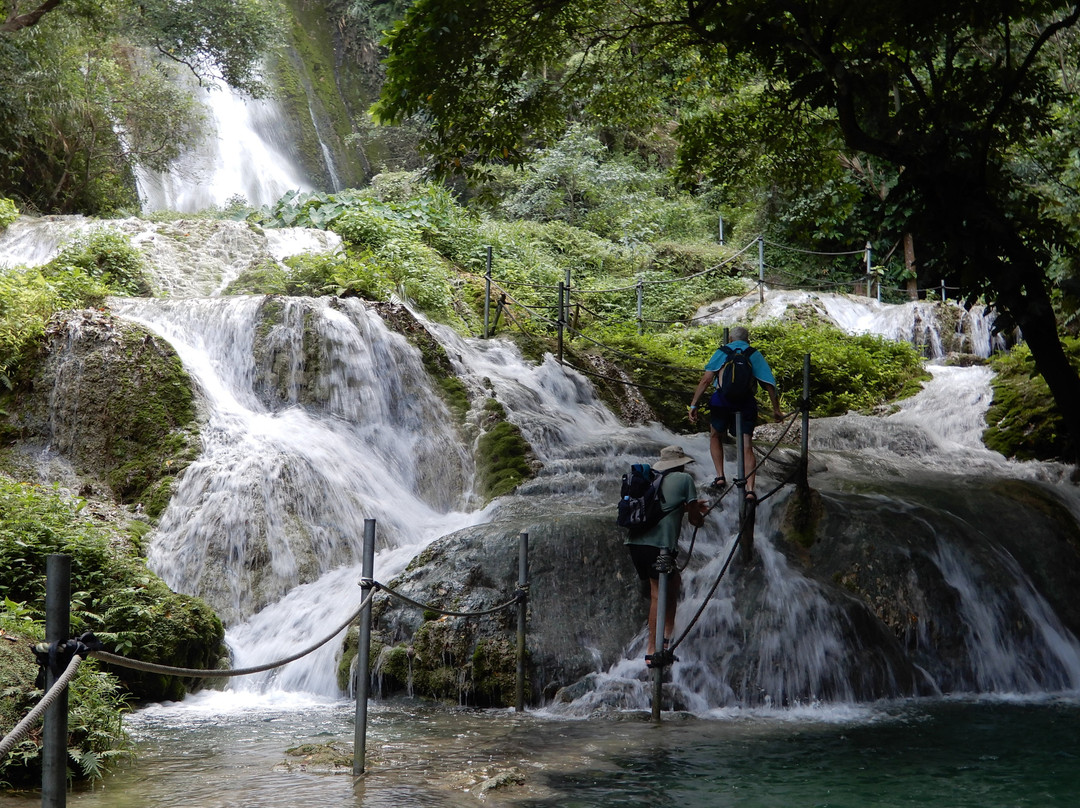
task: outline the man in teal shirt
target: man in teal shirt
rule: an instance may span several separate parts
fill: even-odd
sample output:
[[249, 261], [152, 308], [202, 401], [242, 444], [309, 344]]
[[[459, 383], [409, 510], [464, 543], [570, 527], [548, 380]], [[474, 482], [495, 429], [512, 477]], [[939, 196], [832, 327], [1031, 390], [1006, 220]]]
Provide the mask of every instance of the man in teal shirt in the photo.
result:
[[[640, 579], [650, 581], [650, 605], [646, 663], [650, 663], [655, 650], [656, 626], [659, 585], [659, 573], [655, 565], [661, 551], [667, 550], [674, 560], [684, 512], [688, 513], [688, 520], [697, 527], [702, 525], [707, 506], [706, 502], [698, 500], [693, 478], [683, 470], [686, 464], [694, 461], [678, 446], [668, 446], [661, 450], [660, 459], [651, 466], [655, 472], [667, 472], [660, 486], [664, 515], [657, 524], [640, 532], [632, 532], [625, 541]], [[666, 644], [674, 632], [675, 613], [680, 591], [681, 578], [676, 568], [669, 576], [666, 604], [664, 635]]]
[[[712, 487], [723, 488], [726, 484], [724, 469], [723, 436], [726, 431], [734, 437], [736, 429], [736, 413], [742, 413], [744, 467], [746, 471], [746, 499], [756, 501], [755, 487], [756, 463], [752, 445], [752, 434], [758, 419], [758, 407], [755, 395], [750, 395], [746, 401], [735, 403], [726, 401], [718, 389], [710, 400], [710, 452], [716, 472]], [[766, 389], [772, 405], [774, 418], [778, 421], [783, 419], [774, 375], [767, 362], [760, 352], [755, 350], [748, 356], [755, 379]], [[702, 376], [692, 398], [689, 415], [691, 422], [696, 421], [699, 399], [715, 378], [729, 356], [722, 347], [715, 352], [706, 365]], [[733, 327], [730, 333], [732, 340], [726, 347], [732, 350], [745, 351], [750, 348], [748, 330], [743, 327]]]

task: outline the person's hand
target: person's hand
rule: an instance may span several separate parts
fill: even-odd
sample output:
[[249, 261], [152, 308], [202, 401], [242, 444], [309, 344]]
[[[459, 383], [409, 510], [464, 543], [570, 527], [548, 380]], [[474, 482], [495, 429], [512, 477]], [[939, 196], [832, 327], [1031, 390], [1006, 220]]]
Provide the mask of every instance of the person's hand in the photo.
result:
[[688, 415], [688, 419], [691, 423], [695, 423], [697, 418], [698, 410], [698, 404], [688, 406], [687, 411]]
[[780, 408], [776, 407], [773, 411], [774, 419], [778, 422], [783, 420], [783, 414]]
[[688, 522], [695, 527], [701, 527], [704, 523], [704, 516], [708, 513], [709, 509], [708, 503], [704, 500], [696, 500], [685, 504], [684, 509], [687, 514]]

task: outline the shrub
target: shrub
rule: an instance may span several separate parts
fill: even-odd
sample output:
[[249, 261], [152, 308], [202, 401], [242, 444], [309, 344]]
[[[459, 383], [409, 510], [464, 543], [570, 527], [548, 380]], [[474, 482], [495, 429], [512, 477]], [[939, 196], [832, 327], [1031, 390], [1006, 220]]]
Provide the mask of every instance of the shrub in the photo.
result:
[[0, 230], [4, 229], [18, 219], [19, 215], [19, 210], [12, 200], [4, 197], [0, 197]]

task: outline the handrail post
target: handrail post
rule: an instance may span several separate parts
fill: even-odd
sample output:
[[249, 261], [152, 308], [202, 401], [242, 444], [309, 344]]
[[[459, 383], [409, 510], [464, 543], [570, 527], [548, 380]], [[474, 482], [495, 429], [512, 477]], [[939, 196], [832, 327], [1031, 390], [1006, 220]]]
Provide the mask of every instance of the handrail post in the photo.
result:
[[659, 569], [652, 670], [654, 688], [651, 709], [651, 718], [654, 723], [661, 723], [663, 673], [666, 661], [664, 642], [669, 581], [668, 577], [670, 554], [667, 550], [661, 550], [655, 566]]
[[865, 264], [867, 280], [866, 296], [871, 298], [873, 291], [872, 259], [871, 252], [871, 244], [869, 240], [867, 240], [864, 248], [865, 260]]
[[801, 426], [800, 463], [798, 486], [803, 494], [807, 493], [809, 489], [808, 478], [808, 439], [810, 406], [809, 402], [810, 386], [810, 372], [811, 354], [807, 353], [804, 357], [803, 370], [803, 386], [801, 406]]
[[570, 329], [568, 339], [572, 341], [573, 335], [571, 312], [571, 271], [568, 267], [565, 271], [564, 300], [564, 320], [566, 327]]
[[492, 269], [492, 246], [488, 245], [486, 249], [486, 263], [485, 286], [484, 311], [484, 339], [488, 339], [490, 333], [489, 328], [490, 302], [491, 294], [491, 285], [492, 279], [491, 275]]
[[636, 284], [636, 315], [638, 327], [638, 332], [639, 336], [643, 334], [643, 295], [644, 285], [643, 280], [639, 278]]
[[740, 500], [739, 511], [740, 516], [739, 525], [739, 543], [741, 547], [741, 557], [744, 563], [749, 563], [752, 558], [756, 517], [756, 500], [752, 503], [746, 499], [746, 477], [747, 473], [744, 450], [744, 430], [742, 414], [739, 410], [735, 414], [736, 424], [736, 443], [737, 473], [736, 484], [738, 488]]
[[523, 712], [525, 708], [525, 674], [526, 632], [528, 577], [528, 532], [520, 532], [519, 537], [518, 582], [519, 598], [517, 608], [517, 665], [516, 696], [515, 708], [517, 712]]
[[[371, 604], [369, 600], [361, 611], [360, 617], [357, 660], [354, 679], [356, 698], [354, 734], [354, 753], [352, 773], [355, 777], [364, 774], [366, 765], [366, 733], [368, 706], [371, 618]], [[372, 591], [376, 520], [369, 518], [364, 520], [364, 532], [362, 556], [362, 577], [361, 590], [363, 598], [367, 598]]]
[[764, 241], [763, 236], [759, 235], [758, 240], [759, 274], [759, 302], [764, 303]]
[[[42, 741], [42, 808], [63, 808], [66, 804], [68, 747], [68, 688], [64, 689], [45, 712]], [[51, 643], [65, 643], [70, 637], [70, 587], [71, 559], [68, 555], [51, 554], [47, 556], [46, 573], [46, 642]], [[47, 667], [45, 677], [46, 693], [52, 687], [62, 672]]]
[[560, 365], [563, 363], [564, 318], [564, 281], [558, 281], [557, 332], [557, 359]]

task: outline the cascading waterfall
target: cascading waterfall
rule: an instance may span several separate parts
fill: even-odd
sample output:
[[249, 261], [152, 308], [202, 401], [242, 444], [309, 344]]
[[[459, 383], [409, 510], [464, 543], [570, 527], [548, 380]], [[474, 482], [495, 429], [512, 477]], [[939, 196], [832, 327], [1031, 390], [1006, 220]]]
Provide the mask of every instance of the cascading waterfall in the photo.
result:
[[[281, 658], [347, 617], [359, 601], [359, 544], [365, 517], [378, 519], [377, 577], [387, 581], [433, 539], [486, 519], [472, 501], [472, 453], [434, 389], [417, 352], [357, 300], [212, 298], [246, 266], [313, 247], [336, 249], [328, 234], [299, 231], [255, 233], [239, 222], [214, 222], [194, 247], [195, 225], [121, 221], [95, 224], [128, 231], [157, 265], [156, 284], [172, 298], [113, 301], [117, 314], [145, 325], [170, 340], [195, 379], [204, 402], [203, 454], [184, 474], [151, 542], [153, 567], [177, 590], [204, 595], [226, 620], [235, 665], [246, 666]], [[755, 595], [763, 606], [753, 622], [742, 609], [734, 578], [721, 582], [673, 671], [673, 685], [682, 703], [699, 713], [734, 703], [790, 703], [789, 694], [843, 701], [858, 697], [858, 684], [840, 664], [850, 638], [842, 609], [789, 563], [770, 538], [782, 496], [760, 506], [756, 547], [762, 568]], [[597, 400], [588, 381], [552, 359], [528, 363], [508, 342], [464, 339], [446, 327], [428, 324], [476, 400], [494, 395], [533, 446], [545, 472], [525, 487], [527, 496], [575, 497], [593, 504], [605, 502], [627, 463], [652, 456], [661, 444], [680, 442], [697, 460], [698, 477], [709, 475], [708, 447], [703, 436], [675, 436], [655, 424], [627, 429]], [[888, 418], [850, 416], [813, 422], [813, 450], [828, 459], [829, 475], [877, 478], [925, 473], [1009, 475], [1055, 484], [1066, 471], [1051, 464], [1011, 464], [980, 445], [981, 417], [989, 401], [989, 369], [932, 367], [935, 383]], [[998, 593], [979, 581], [979, 559], [963, 558], [944, 540], [934, 561], [967, 603], [963, 619], [971, 625], [972, 688], [1024, 689], [1080, 687], [1077, 643], [1016, 567], [1007, 610], [995, 604]], [[715, 513], [687, 571], [677, 633], [681, 632], [713, 580], [738, 528], [734, 507]], [[584, 716], [594, 705], [645, 708], [650, 698], [641, 663], [643, 633], [626, 649], [629, 658], [596, 675], [601, 684], [562, 710]], [[54, 220], [19, 220], [0, 239], [0, 260], [19, 265], [47, 261], [64, 240], [90, 225], [76, 216]], [[274, 687], [337, 696], [333, 644], [256, 682], [234, 683], [233, 687]], [[854, 313], [878, 308], [877, 301], [814, 295], [822, 309], [848, 330], [873, 330]], [[1037, 628], [1031, 646], [1015, 645], [1006, 624], [1018, 614]], [[988, 320], [970, 313], [972, 323], [989, 353]], [[736, 657], [749, 635], [760, 640], [754, 656]], [[916, 306], [907, 303], [889, 317], [908, 323]], [[1038, 662], [1009, 666], [1006, 660], [1019, 654]], [[931, 327], [923, 342], [938, 345], [942, 336]]]
[[314, 185], [292, 158], [280, 107], [271, 99], [246, 98], [223, 82], [217, 81], [206, 87], [197, 87], [192, 79], [186, 79], [186, 85], [204, 106], [208, 131], [204, 143], [184, 154], [164, 173], [141, 169], [136, 172], [138, 191], [146, 211], [169, 210], [188, 213], [226, 204], [233, 196], [241, 195], [251, 205], [270, 205], [290, 190], [311, 191]]

